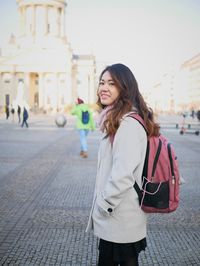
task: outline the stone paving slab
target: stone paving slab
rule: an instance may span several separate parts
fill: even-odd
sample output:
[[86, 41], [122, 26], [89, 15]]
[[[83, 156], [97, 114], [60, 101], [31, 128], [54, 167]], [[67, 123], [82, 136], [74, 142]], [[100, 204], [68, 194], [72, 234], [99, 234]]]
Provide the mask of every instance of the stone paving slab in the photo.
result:
[[[99, 130], [89, 134], [88, 140], [89, 144], [89, 159], [83, 159], [79, 157], [79, 147], [78, 136], [72, 121], [64, 128], [56, 128], [51, 118], [46, 120], [40, 116], [38, 120], [35, 118], [29, 129], [22, 129], [15, 123], [8, 123], [0, 119], [0, 259], [0, 265], [65, 265], [96, 266], [98, 254], [98, 239], [91, 234], [86, 234], [85, 229], [92, 201], [95, 178], [97, 154], [99, 139]], [[148, 226], [148, 248], [140, 255], [140, 265], [149, 266], [166, 265], [200, 265], [200, 209], [199, 202], [200, 188], [198, 184], [200, 177], [199, 169], [200, 161], [200, 137], [189, 135], [180, 136], [178, 132], [167, 130], [165, 132], [175, 146], [180, 163], [182, 173], [187, 183], [181, 187], [181, 201], [180, 206], [176, 212], [165, 215], [150, 215]]]

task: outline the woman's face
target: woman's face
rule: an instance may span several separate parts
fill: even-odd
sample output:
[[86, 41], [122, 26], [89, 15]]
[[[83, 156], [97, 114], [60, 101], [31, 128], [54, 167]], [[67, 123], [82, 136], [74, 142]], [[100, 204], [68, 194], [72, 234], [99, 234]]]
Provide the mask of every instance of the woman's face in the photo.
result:
[[109, 72], [107, 70], [103, 75], [99, 83], [98, 93], [100, 100], [100, 101], [102, 105], [112, 105], [117, 99], [119, 95], [119, 92], [117, 87], [116, 87], [114, 82]]

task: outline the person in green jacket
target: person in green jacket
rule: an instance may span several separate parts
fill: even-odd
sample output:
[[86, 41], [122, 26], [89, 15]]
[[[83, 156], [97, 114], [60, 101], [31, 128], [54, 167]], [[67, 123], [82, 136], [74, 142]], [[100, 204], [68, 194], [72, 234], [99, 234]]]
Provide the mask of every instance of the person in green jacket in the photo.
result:
[[78, 129], [79, 133], [81, 149], [80, 154], [81, 157], [86, 158], [88, 157], [87, 136], [89, 132], [89, 130], [94, 130], [95, 128], [95, 124], [92, 113], [87, 104], [85, 104], [83, 100], [79, 98], [78, 97], [76, 104], [76, 106], [74, 106], [71, 112], [72, 115], [76, 115], [77, 116], [76, 127]]

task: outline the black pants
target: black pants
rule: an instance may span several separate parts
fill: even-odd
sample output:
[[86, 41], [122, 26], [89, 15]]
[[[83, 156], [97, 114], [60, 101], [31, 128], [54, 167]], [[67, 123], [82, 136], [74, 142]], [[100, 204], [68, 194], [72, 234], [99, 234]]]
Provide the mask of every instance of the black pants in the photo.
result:
[[27, 128], [28, 126], [27, 119], [23, 119], [23, 121], [21, 127], [25, 126], [23, 125], [25, 124]]

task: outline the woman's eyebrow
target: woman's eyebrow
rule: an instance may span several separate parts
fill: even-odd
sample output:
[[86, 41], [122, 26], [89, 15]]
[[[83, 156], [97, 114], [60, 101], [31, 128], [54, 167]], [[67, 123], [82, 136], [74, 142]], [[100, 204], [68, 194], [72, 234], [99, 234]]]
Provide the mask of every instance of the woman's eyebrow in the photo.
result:
[[[110, 79], [108, 80], [106, 81], [108, 82], [112, 81], [114, 80]], [[99, 81], [103, 81], [106, 82], [104, 81], [106, 80], [102, 79]]]

